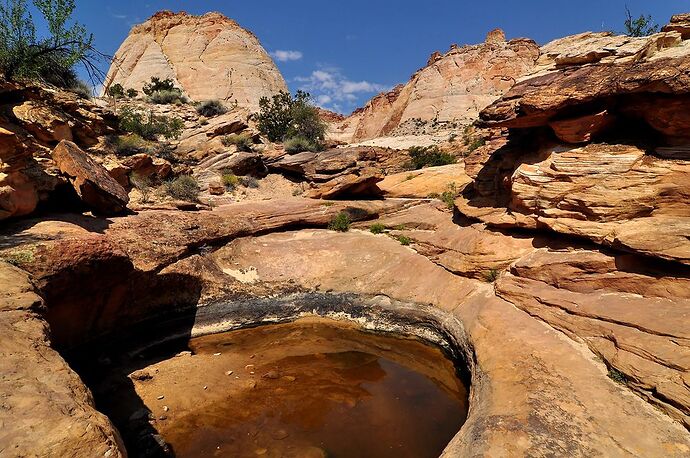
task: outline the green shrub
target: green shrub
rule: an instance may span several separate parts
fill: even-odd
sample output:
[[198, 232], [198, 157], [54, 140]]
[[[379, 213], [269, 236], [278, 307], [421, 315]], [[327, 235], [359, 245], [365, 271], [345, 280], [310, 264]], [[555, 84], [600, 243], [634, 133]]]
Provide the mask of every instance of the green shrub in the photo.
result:
[[456, 204], [454, 202], [457, 197], [459, 193], [456, 184], [453, 182], [446, 185], [445, 191], [441, 194], [439, 198], [445, 203], [448, 208], [452, 210]]
[[243, 133], [241, 134], [236, 134], [228, 135], [224, 136], [221, 140], [222, 144], [227, 147], [234, 145], [236, 146], [238, 151], [248, 152], [252, 152], [254, 143], [252, 136], [248, 133]]
[[626, 19], [624, 23], [625, 33], [627, 36], [638, 37], [648, 36], [658, 32], [659, 26], [654, 23], [651, 15], [646, 16], [640, 15], [637, 19], [633, 19], [632, 14], [626, 5]]
[[234, 174], [230, 173], [224, 173], [221, 178], [221, 180], [223, 184], [226, 188], [230, 190], [234, 190], [240, 183], [240, 181], [238, 177]]
[[272, 142], [282, 141], [294, 137], [303, 137], [313, 144], [320, 146], [325, 138], [326, 126], [320, 115], [319, 110], [312, 104], [310, 94], [299, 90], [294, 97], [288, 92], [281, 91], [270, 99], [266, 97], [261, 98], [259, 103], [260, 111], [256, 116], [258, 128]]
[[328, 229], [335, 231], [341, 232], [345, 232], [349, 231], [350, 225], [351, 224], [349, 215], [344, 212], [339, 212], [335, 217], [328, 225]]
[[189, 175], [181, 175], [166, 184], [166, 191], [168, 195], [176, 199], [193, 202], [198, 200], [201, 189], [196, 179]]
[[126, 97], [125, 96], [125, 92], [123, 86], [119, 83], [115, 83], [106, 89], [106, 94], [111, 97], [118, 99]]
[[495, 282], [498, 278], [500, 273], [497, 269], [491, 269], [486, 272], [485, 271], [484, 277], [487, 282], [491, 283]]
[[212, 117], [220, 115], [226, 113], [228, 110], [221, 101], [217, 100], [209, 100], [200, 103], [196, 106], [196, 110], [199, 115], [207, 117]]
[[141, 175], [137, 173], [132, 173], [129, 178], [131, 185], [141, 193], [143, 202], [149, 202], [152, 189], [152, 184], [150, 178]]
[[149, 102], [157, 104], [184, 104], [188, 103], [188, 99], [182, 94], [181, 90], [175, 88], [170, 90], [163, 90], [155, 91], [149, 95]]
[[[73, 66], [81, 63], [91, 75], [96, 67], [100, 56], [92, 47], [93, 35], [88, 33], [84, 26], [70, 20], [75, 8], [75, 0], [33, 0], [33, 7], [29, 7], [26, 0], [5, 0], [0, 6], [0, 71], [7, 80], [38, 80], [68, 88], [78, 80]], [[31, 15], [37, 11], [46, 22], [37, 27]]]
[[386, 226], [380, 223], [376, 223], [371, 225], [369, 229], [371, 233], [376, 234], [380, 234], [384, 232], [385, 232]]
[[142, 153], [151, 153], [152, 147], [150, 143], [137, 134], [130, 134], [128, 135], [118, 136], [115, 141], [116, 154], [123, 156], [127, 156]]
[[410, 245], [412, 241], [410, 237], [403, 235], [399, 235], [395, 238], [403, 245], [406, 246]]
[[420, 169], [424, 167], [429, 167], [446, 165], [451, 164], [456, 162], [456, 158], [451, 154], [443, 152], [436, 146], [430, 146], [426, 147], [411, 147], [408, 151], [411, 161], [411, 167], [414, 169]]
[[184, 125], [182, 119], [154, 115], [152, 111], [148, 113], [138, 109], [127, 106], [121, 108], [119, 115], [119, 126], [121, 130], [138, 135], [144, 139], [155, 141], [160, 135], [167, 139], [175, 139], [181, 136]]
[[126, 90], [126, 94], [128, 98], [136, 98], [139, 94], [140, 93], [136, 90], [131, 88]]
[[284, 143], [284, 147], [286, 152], [291, 153], [296, 153], [308, 151], [317, 151], [320, 149], [318, 145], [303, 137], [294, 137], [287, 139]]
[[[145, 84], [142, 89], [145, 95], [151, 96], [154, 92], [163, 91], [171, 91], [176, 89], [173, 80], [169, 78], [162, 80], [158, 77], [152, 77], [149, 83]], [[181, 92], [178, 88], [177, 90]]]

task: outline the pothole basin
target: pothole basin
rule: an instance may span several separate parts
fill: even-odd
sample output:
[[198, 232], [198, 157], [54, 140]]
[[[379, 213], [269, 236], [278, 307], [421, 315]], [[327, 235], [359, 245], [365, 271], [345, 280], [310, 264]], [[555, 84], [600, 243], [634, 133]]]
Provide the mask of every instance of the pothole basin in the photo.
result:
[[307, 319], [288, 324], [270, 325], [195, 338], [186, 342], [188, 349], [154, 348], [118, 361], [107, 361], [109, 368], [96, 364], [81, 371], [92, 386], [99, 410], [107, 414], [122, 433], [130, 453], [136, 456], [160, 454], [167, 447], [178, 457], [221, 456], [244, 457], [438, 457], [466, 420], [468, 406], [468, 393], [453, 364], [441, 351], [418, 340], [366, 333], [346, 324], [320, 319]]

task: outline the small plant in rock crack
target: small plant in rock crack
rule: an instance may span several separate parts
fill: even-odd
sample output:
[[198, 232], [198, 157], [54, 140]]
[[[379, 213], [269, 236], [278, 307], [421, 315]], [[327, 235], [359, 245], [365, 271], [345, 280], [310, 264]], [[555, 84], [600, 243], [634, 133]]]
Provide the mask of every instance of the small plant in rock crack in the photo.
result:
[[455, 203], [454, 202], [459, 193], [456, 184], [453, 182], [447, 185], [445, 190], [440, 196], [440, 200], [442, 200], [451, 211], [454, 207]]
[[386, 227], [384, 224], [378, 223], [374, 223], [369, 228], [371, 233], [376, 234], [381, 234], [385, 232]]
[[396, 237], [400, 244], [404, 246], [408, 246], [411, 244], [412, 240], [410, 237], [404, 235], [400, 235]]
[[341, 232], [345, 232], [349, 231], [350, 226], [351, 222], [348, 214], [344, 212], [341, 212], [329, 223], [328, 228], [331, 230]]
[[498, 270], [496, 269], [490, 269], [489, 271], [485, 272], [484, 276], [485, 280], [489, 283], [491, 283], [495, 282], [498, 278], [500, 274]]
[[627, 384], [628, 380], [626, 376], [620, 371], [612, 367], [610, 367], [608, 371], [608, 377], [612, 379], [614, 381], [621, 384]]

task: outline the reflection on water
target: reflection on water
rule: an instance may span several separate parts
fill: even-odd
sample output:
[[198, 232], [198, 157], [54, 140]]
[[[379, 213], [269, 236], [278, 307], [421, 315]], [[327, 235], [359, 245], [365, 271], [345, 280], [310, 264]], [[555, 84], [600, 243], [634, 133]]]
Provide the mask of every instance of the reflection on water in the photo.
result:
[[289, 324], [266, 326], [193, 339], [188, 345], [192, 353], [164, 359], [159, 357], [122, 363], [108, 376], [101, 375], [100, 385], [108, 388], [104, 395], [95, 390], [100, 406], [123, 432], [128, 445], [137, 443], [141, 427], [132, 422], [132, 413], [143, 405], [150, 411], [150, 427], [164, 438], [178, 457], [397, 457], [437, 457], [464, 423], [467, 413], [467, 390], [457, 378], [453, 365], [439, 350], [416, 341], [370, 334], [326, 320], [310, 320]]
[[[259, 371], [264, 375], [254, 387], [232, 395], [204, 409], [176, 420], [173, 430], [164, 435], [179, 457], [217, 456], [372, 457], [437, 457], [462, 424], [466, 416], [466, 392], [454, 376], [452, 365], [437, 351], [415, 341], [376, 337], [351, 330], [321, 325], [296, 330], [294, 325], [284, 325], [285, 329], [258, 337], [271, 339], [286, 355], [269, 363]], [[191, 343], [197, 352], [214, 352], [233, 339], [233, 332]], [[415, 370], [416, 367], [436, 376], [436, 380]], [[305, 351], [311, 346], [314, 352]]]

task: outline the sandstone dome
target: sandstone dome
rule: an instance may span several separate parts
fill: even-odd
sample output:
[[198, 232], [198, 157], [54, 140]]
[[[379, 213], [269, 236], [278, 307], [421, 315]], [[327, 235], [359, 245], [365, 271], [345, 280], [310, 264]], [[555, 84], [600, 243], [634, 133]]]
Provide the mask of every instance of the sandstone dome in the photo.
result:
[[200, 16], [164, 11], [157, 13], [145, 22], [132, 28], [129, 34], [116, 53], [106, 79], [107, 86], [118, 83], [124, 87], [139, 90], [153, 77], [170, 78], [194, 101], [217, 99], [232, 102], [237, 101], [238, 105], [254, 111], [258, 110], [258, 99], [287, 89], [286, 83], [270, 56], [261, 45], [256, 36], [232, 20], [219, 13], [208, 13]]

